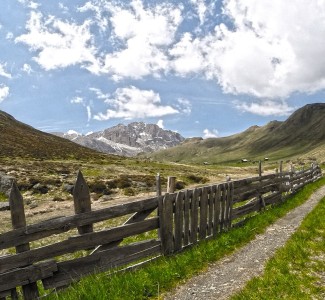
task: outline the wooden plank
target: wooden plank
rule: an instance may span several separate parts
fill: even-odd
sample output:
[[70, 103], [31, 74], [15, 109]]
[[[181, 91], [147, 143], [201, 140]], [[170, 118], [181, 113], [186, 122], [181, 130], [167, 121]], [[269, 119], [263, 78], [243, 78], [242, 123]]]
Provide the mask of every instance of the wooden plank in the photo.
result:
[[[277, 177], [277, 175], [275, 174], [267, 174], [269, 175], [264, 175], [260, 177], [259, 176], [246, 178], [232, 181], [234, 182], [234, 188], [236, 189], [240, 187], [245, 186], [254, 182], [259, 182], [260, 180], [264, 180], [271, 179]], [[288, 173], [283, 173], [286, 174]]]
[[[145, 220], [156, 208], [150, 208], [150, 209], [142, 211], [140, 211], [132, 215], [123, 225], [131, 224], [134, 223]], [[100, 251], [114, 247], [115, 247], [120, 244], [123, 240], [124, 239], [120, 239], [120, 240], [109, 243], [110, 244], [101, 245], [95, 248], [95, 250], [90, 254]]]
[[173, 193], [175, 192], [176, 178], [177, 177], [171, 176], [168, 177], [167, 186], [167, 193]]
[[260, 202], [256, 200], [249, 203], [239, 207], [233, 209], [232, 214], [232, 218], [233, 220], [237, 218], [245, 215], [255, 211], [258, 211], [260, 206], [259, 203]]
[[206, 238], [207, 232], [207, 228], [208, 218], [207, 220], [208, 212], [208, 192], [206, 187], [203, 187], [202, 192], [202, 194], [200, 198], [200, 218], [199, 235], [199, 239], [202, 240]]
[[114, 206], [77, 215], [65, 217], [60, 217], [41, 222], [39, 223], [16, 229], [0, 235], [0, 249], [3, 249], [33, 241], [56, 234], [68, 231], [71, 229], [88, 224], [126, 215], [128, 214], [157, 208], [158, 204], [158, 199], [155, 197], [143, 200]]
[[48, 277], [52, 276], [54, 272], [58, 270], [57, 263], [53, 260], [45, 262], [22, 268], [15, 269], [6, 273], [0, 274], [0, 291], [3, 291], [15, 288], [15, 287], [28, 284], [30, 282], [36, 282], [37, 280], [41, 280]]
[[[151, 255], [160, 251], [160, 241], [154, 240], [147, 241], [144, 241], [128, 245], [122, 247], [118, 247], [96, 253], [96, 254], [67, 261], [58, 263], [57, 270], [52, 277], [49, 277], [43, 280], [43, 284], [45, 289], [55, 288], [64, 286], [89, 274], [108, 270], [125, 263], [136, 261], [139, 257], [137, 254], [141, 253], [141, 257], [145, 257]], [[146, 251], [144, 256], [144, 251]]]
[[174, 216], [175, 216], [174, 222], [175, 226], [174, 237], [175, 237], [174, 242], [174, 251], [176, 252], [181, 250], [182, 248], [183, 227], [183, 221], [184, 199], [185, 193], [183, 192], [178, 192], [177, 195], [175, 202], [175, 212]]
[[27, 263], [32, 263], [69, 253], [72, 253], [76, 251], [90, 248], [98, 245], [104, 243], [104, 244], [134, 235], [157, 229], [159, 224], [157, 216], [155, 217], [138, 223], [125, 225], [114, 228], [86, 234], [79, 236], [71, 237], [66, 240], [54, 244], [31, 250], [30, 251], [14, 255], [4, 257], [0, 257], [0, 272], [4, 272], [13, 268], [23, 266]]
[[[12, 225], [13, 229], [21, 228], [26, 226], [26, 221], [24, 209], [24, 205], [23, 198], [20, 193], [15, 181], [13, 181], [9, 197], [10, 208]], [[25, 300], [34, 299], [39, 297], [39, 293], [38, 288], [36, 282], [30, 281], [26, 284], [22, 284], [23, 295]], [[24, 254], [29, 253], [30, 248], [29, 243], [24, 243], [26, 244], [21, 244], [15, 247], [17, 255], [20, 253]], [[31, 263], [26, 261], [20, 266], [25, 266]]]
[[[91, 205], [90, 194], [88, 186], [80, 170], [79, 169], [73, 192], [74, 205], [75, 213], [78, 214], [89, 212], [91, 211]], [[89, 225], [78, 226], [78, 230], [79, 234], [83, 234], [93, 232], [93, 224], [87, 224]]]
[[192, 192], [193, 191], [187, 190], [185, 191], [184, 204], [184, 246], [186, 246], [189, 244], [190, 238], [190, 199]]
[[207, 235], [210, 236], [212, 235], [213, 229], [213, 214], [214, 210], [213, 201], [214, 195], [213, 186], [209, 186], [208, 188], [207, 186], [208, 192], [208, 220]]
[[159, 172], [156, 176], [156, 194], [157, 196], [161, 196], [162, 195], [161, 184], [161, 178]]
[[224, 231], [225, 223], [225, 210], [226, 206], [227, 192], [227, 185], [225, 182], [221, 187], [222, 194], [221, 201], [221, 211], [220, 226], [220, 230], [221, 232]]
[[190, 242], [191, 244], [195, 244], [197, 243], [198, 223], [198, 216], [199, 200], [200, 190], [196, 188], [195, 187], [191, 200], [191, 213], [190, 211], [191, 217], [191, 229]]
[[172, 253], [174, 248], [173, 245], [173, 203], [171, 195], [168, 193], [166, 193], [161, 201], [163, 202], [160, 205], [159, 218], [160, 236], [162, 247], [162, 251], [164, 255], [167, 255]]
[[229, 182], [228, 186], [227, 195], [227, 229], [229, 230], [231, 227], [232, 218], [233, 202], [234, 190], [233, 186], [233, 182]]
[[220, 220], [221, 202], [221, 186], [219, 185], [218, 184], [215, 188], [215, 192], [213, 201], [214, 203], [214, 213], [213, 236], [215, 236], [218, 234], [220, 226]]

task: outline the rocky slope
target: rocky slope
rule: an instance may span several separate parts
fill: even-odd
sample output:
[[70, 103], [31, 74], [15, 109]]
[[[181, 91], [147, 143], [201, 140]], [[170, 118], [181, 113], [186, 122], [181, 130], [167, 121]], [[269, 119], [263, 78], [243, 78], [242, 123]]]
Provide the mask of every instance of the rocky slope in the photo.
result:
[[70, 131], [67, 133], [54, 133], [57, 135], [65, 138], [79, 144], [101, 152], [129, 156], [134, 156], [142, 152], [151, 152], [169, 148], [179, 144], [185, 139], [179, 134], [169, 130], [165, 130], [154, 124], [148, 124], [141, 122], [134, 122], [127, 125], [120, 124], [111, 128], [108, 128], [102, 131], [93, 133], [86, 135], [81, 135], [74, 131]]

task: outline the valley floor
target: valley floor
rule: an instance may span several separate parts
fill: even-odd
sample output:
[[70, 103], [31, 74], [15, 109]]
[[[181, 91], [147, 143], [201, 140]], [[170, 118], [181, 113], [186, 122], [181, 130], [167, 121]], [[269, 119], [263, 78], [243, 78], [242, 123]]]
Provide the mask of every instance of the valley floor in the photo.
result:
[[241, 290], [250, 279], [263, 273], [267, 261], [273, 256], [277, 249], [283, 246], [297, 229], [307, 214], [311, 212], [325, 195], [325, 186], [323, 186], [312, 194], [312, 195], [305, 203], [291, 211], [268, 228], [263, 234], [259, 234], [255, 239], [245, 246], [236, 251], [231, 255], [212, 265], [204, 272], [192, 278], [172, 292], [164, 295], [164, 300], [219, 299], [228, 299]]

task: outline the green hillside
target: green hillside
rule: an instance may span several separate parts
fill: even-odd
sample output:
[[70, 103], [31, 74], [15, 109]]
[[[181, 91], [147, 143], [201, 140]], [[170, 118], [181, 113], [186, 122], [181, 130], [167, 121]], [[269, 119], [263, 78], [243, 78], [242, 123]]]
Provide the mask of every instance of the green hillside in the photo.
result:
[[88, 148], [83, 147], [65, 139], [37, 130], [32, 127], [18, 121], [10, 115], [0, 110], [0, 135], [1, 139], [0, 148], [0, 157], [15, 158], [19, 157], [24, 158], [51, 159], [76, 159], [94, 157], [102, 157], [105, 155]]
[[203, 139], [199, 138], [188, 139], [180, 145], [172, 148], [157, 152], [151, 154], [151, 158], [162, 161], [167, 161], [193, 163], [201, 163], [205, 162], [212, 163], [237, 162], [242, 159], [257, 160], [267, 157], [273, 160], [289, 158], [300, 156], [307, 158], [311, 156], [324, 161], [325, 155], [325, 103], [316, 103], [307, 105], [297, 110], [285, 122], [273, 121], [262, 127], [256, 126], [252, 126], [245, 131], [228, 137]]

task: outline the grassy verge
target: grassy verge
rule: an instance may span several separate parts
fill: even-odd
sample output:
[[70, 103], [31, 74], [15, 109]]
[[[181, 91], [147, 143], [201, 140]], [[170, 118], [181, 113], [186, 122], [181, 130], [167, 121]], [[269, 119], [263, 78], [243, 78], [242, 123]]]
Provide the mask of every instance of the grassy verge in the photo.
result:
[[229, 232], [219, 235], [216, 239], [203, 242], [179, 254], [168, 257], [162, 257], [156, 261], [136, 271], [120, 273], [110, 276], [104, 273], [90, 276], [84, 279], [67, 289], [57, 294], [53, 294], [48, 298], [55, 299], [146, 299], [159, 296], [163, 291], [167, 291], [188, 278], [199, 272], [203, 271], [207, 267], [208, 263], [216, 261], [253, 239], [256, 234], [263, 232], [265, 228], [287, 213], [287, 212], [305, 202], [312, 193], [318, 188], [325, 184], [325, 177], [320, 180], [305, 187], [296, 194], [292, 196], [284, 203], [266, 211], [250, 219], [243, 227], [230, 230]]
[[298, 230], [287, 243], [284, 247], [278, 250], [275, 255], [267, 264], [263, 276], [254, 278], [250, 281], [243, 290], [232, 298], [232, 300], [249, 299], [325, 299], [325, 203], [325, 196], [315, 209], [306, 218]]

